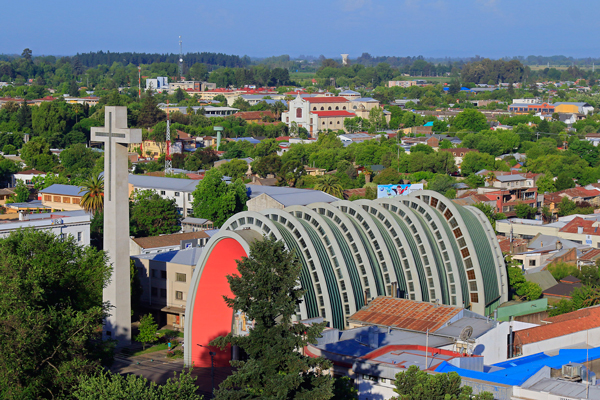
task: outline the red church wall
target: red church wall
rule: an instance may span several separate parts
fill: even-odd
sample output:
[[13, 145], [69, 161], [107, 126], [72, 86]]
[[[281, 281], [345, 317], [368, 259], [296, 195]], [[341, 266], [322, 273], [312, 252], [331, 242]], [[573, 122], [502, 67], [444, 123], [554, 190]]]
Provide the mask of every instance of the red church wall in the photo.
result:
[[215, 347], [201, 347], [197, 344], [205, 346], [212, 340], [219, 336], [224, 336], [231, 332], [233, 314], [233, 310], [226, 305], [223, 296], [233, 297], [226, 276], [238, 273], [236, 261], [247, 255], [241, 244], [232, 238], [226, 238], [219, 241], [212, 250], [205, 264], [196, 293], [193, 311], [191, 343], [184, 343], [191, 348], [191, 361], [195, 367], [211, 367], [211, 362], [209, 351], [217, 352], [214, 358], [215, 366], [219, 367], [228, 366], [231, 358], [231, 348], [221, 350]]

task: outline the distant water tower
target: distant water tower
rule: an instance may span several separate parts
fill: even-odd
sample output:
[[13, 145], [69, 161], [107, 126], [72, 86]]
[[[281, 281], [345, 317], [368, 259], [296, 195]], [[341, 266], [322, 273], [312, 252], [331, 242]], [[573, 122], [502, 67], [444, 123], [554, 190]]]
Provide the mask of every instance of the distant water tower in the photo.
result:
[[349, 54], [341, 54], [342, 58], [342, 64], [345, 65], [349, 65], [349, 61], [348, 58]]

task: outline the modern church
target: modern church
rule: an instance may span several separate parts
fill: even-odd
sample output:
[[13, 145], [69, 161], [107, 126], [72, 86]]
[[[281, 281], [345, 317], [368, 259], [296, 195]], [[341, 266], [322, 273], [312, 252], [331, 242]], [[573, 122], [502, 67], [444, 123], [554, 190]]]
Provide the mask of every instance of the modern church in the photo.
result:
[[[243, 212], [231, 217], [205, 247], [193, 276], [188, 296], [185, 333], [186, 337], [185, 362], [199, 366], [210, 366], [207, 349], [193, 344], [207, 345], [214, 338], [232, 331], [234, 312], [224, 304], [223, 295], [232, 296], [225, 275], [237, 273], [235, 261], [248, 254], [251, 241], [271, 236], [283, 241], [289, 250], [294, 251], [302, 264], [300, 283], [306, 293], [297, 311], [297, 320], [323, 317], [333, 328], [342, 329], [348, 328], [348, 318], [376, 296], [393, 296], [466, 308], [483, 315], [489, 315], [508, 298], [508, 284], [504, 260], [493, 229], [485, 215], [479, 209], [469, 206], [461, 207], [437, 192], [424, 190], [393, 198], [322, 203], [253, 212]], [[217, 363], [226, 365], [230, 355], [219, 352]]]

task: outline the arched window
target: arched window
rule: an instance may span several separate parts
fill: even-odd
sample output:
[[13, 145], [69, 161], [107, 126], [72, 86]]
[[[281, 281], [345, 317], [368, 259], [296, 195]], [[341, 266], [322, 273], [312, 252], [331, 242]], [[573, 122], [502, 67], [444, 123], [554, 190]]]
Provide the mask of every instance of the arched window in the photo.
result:
[[324, 109], [323, 105], [320, 110], [323, 111]]
[[318, 109], [315, 107], [313, 107], [313, 111], [316, 111]]
[[328, 110], [332, 110], [331, 105], [330, 107], [329, 105]]
[[335, 110], [339, 110], [339, 106], [336, 106]]
[[342, 106], [344, 107], [341, 109], [346, 110], [346, 106]]
[[332, 124], [332, 121], [330, 121], [330, 124]]
[[301, 108], [297, 108], [296, 111], [296, 118], [302, 118], [302, 110]]
[[337, 124], [340, 124], [340, 121], [337, 121]]

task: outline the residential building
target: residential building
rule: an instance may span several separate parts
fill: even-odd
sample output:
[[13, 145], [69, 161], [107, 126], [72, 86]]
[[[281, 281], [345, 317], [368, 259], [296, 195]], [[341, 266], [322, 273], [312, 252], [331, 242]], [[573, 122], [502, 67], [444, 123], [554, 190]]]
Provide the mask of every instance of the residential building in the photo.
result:
[[[581, 345], [595, 347], [600, 346], [600, 306], [593, 306], [572, 312], [545, 319], [543, 325], [522, 330], [514, 333], [514, 352], [515, 356], [526, 356], [558, 349], [563, 349], [568, 347]], [[572, 360], [574, 363], [579, 361]]]
[[[26, 208], [21, 208], [21, 212], [12, 214], [17, 218], [12, 219], [4, 218], [0, 220], [0, 237], [5, 237], [17, 230], [27, 228], [32, 228], [36, 230], [46, 230], [61, 238], [65, 238], [71, 236], [75, 239], [76, 243], [82, 246], [89, 246], [90, 242], [90, 235], [91, 215], [83, 211], [60, 211], [41, 213], [34, 213], [28, 214]], [[20, 207], [17, 202], [13, 206]], [[37, 210], [43, 210], [43, 207]]]
[[33, 186], [33, 177], [45, 177], [46, 175], [44, 172], [33, 169], [22, 171], [12, 174], [11, 175], [11, 187], [15, 187], [18, 181], [20, 180], [28, 186]]
[[[449, 149], [438, 149], [440, 150], [438, 151], [449, 152], [453, 155], [455, 164], [459, 166], [461, 165], [464, 158], [469, 152], [479, 152], [479, 151], [475, 149], [461, 148], [451, 148]], [[435, 147], [439, 147], [439, 144], [438, 146]]]
[[263, 118], [264, 119], [268, 118], [276, 120], [277, 116], [270, 110], [266, 111], [252, 111], [238, 112], [232, 116], [244, 119], [247, 123], [256, 123], [263, 122]]
[[408, 88], [408, 87], [417, 85], [417, 84], [416, 80], [409, 80], [405, 81], [389, 81], [388, 83], [388, 87], [397, 87]]
[[191, 94], [195, 92], [202, 92], [208, 90], [216, 89], [216, 83], [211, 83], [203, 81], [183, 81], [179, 82], [173, 82], [168, 84], [168, 90], [169, 94], [172, 94], [180, 88], [185, 91]]
[[167, 325], [179, 330], [183, 329], [185, 321], [186, 303], [192, 275], [202, 251], [202, 247], [193, 247], [188, 249], [136, 255], [131, 257], [135, 264], [143, 291], [141, 301], [142, 306], [147, 309], [153, 311], [156, 320], [160, 326]]
[[11, 189], [6, 188], [2, 188], [1, 190], [0, 188], [0, 205], [5, 205], [7, 200], [15, 195], [15, 192]]
[[95, 96], [79, 97], [73, 97], [67, 96], [64, 101], [68, 104], [76, 104], [93, 106], [97, 105], [100, 99], [100, 98]]
[[535, 186], [534, 179], [518, 174], [496, 176], [488, 188], [480, 188], [480, 191], [492, 200], [496, 199], [496, 212], [502, 212], [508, 216], [515, 215], [515, 208], [518, 203], [526, 204], [536, 209], [542, 205], [538, 203], [537, 186]]
[[543, 297], [549, 300], [555, 299], [554, 303], [555, 303], [563, 299], [572, 299], [572, 293], [575, 289], [579, 289], [583, 286], [580, 279], [570, 275], [563, 278], [555, 285], [549, 288], [542, 290]]
[[178, 233], [155, 236], [130, 239], [130, 256], [144, 254], [149, 254], [158, 253], [175, 250], [182, 250], [193, 247], [203, 247], [210, 237], [203, 231], [198, 231], [196, 232], [190, 232]]
[[513, 104], [536, 104], [540, 103], [541, 99], [538, 97], [534, 97], [536, 98], [527, 98], [513, 99]]
[[586, 245], [595, 248], [600, 248], [600, 231], [597, 230], [600, 225], [600, 214], [590, 214], [588, 215], [572, 215], [565, 217], [560, 217], [556, 222], [545, 224], [540, 220], [533, 220], [513, 218], [496, 221], [496, 229], [499, 234], [516, 238], [532, 239], [539, 234], [554, 236], [580, 244]]
[[144, 189], [154, 190], [163, 198], [175, 200], [178, 211], [184, 218], [192, 214], [192, 202], [193, 198], [192, 194], [200, 180], [183, 179], [158, 177], [143, 175], [137, 175], [129, 174], [129, 189], [130, 197], [134, 190], [146, 190]]
[[207, 219], [191, 217], [185, 217], [181, 222], [182, 232], [196, 232], [209, 230], [214, 228], [213, 222]]
[[44, 189], [43, 189], [38, 192], [38, 198], [45, 207], [54, 210], [62, 210], [66, 211], [75, 210], [81, 210], [83, 209], [80, 204], [82, 198], [87, 191], [82, 191], [82, 188], [78, 186], [59, 184], [54, 184]]

